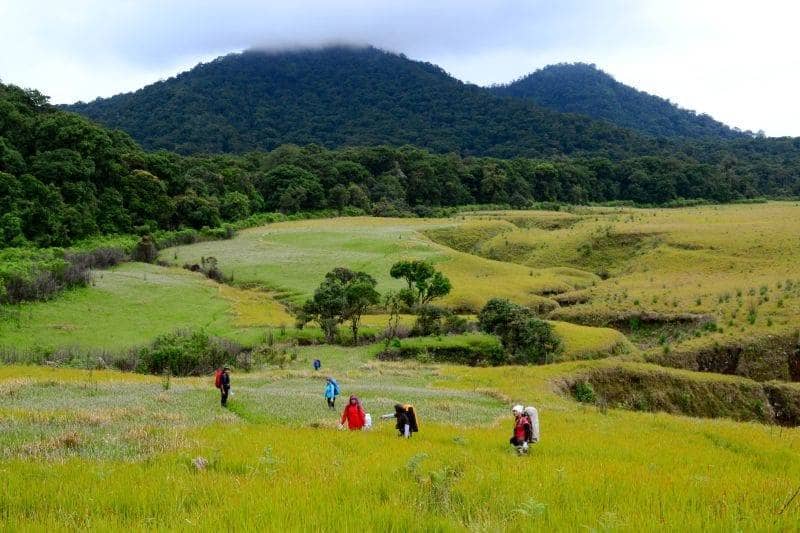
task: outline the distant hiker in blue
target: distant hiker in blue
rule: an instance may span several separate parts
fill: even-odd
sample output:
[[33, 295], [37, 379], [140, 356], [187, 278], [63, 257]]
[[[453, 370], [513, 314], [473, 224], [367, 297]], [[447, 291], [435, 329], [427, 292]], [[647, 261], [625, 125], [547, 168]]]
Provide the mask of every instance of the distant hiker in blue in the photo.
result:
[[318, 359], [314, 359], [313, 363], [313, 367], [315, 371], [318, 371], [321, 367], [321, 361]]
[[336, 380], [331, 377], [326, 378], [326, 383], [324, 395], [327, 401], [328, 406], [331, 410], [335, 409], [335, 404], [336, 398], [340, 393], [340, 389], [338, 384]]

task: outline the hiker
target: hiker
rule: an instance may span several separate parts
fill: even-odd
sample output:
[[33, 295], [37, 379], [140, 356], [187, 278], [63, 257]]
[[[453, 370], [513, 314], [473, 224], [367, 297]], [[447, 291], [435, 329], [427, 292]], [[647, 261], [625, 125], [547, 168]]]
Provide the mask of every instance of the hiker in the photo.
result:
[[221, 406], [226, 408], [231, 385], [230, 384], [230, 380], [229, 369], [226, 365], [222, 370], [220, 377]]
[[318, 371], [321, 367], [321, 361], [318, 359], [314, 359], [313, 363], [313, 367], [315, 371]]
[[515, 447], [520, 454], [528, 452], [528, 443], [532, 442], [533, 438], [531, 420], [522, 405], [516, 405], [512, 407], [512, 412], [515, 417], [515, 422], [512, 436], [510, 440], [510, 444]]
[[331, 377], [326, 377], [326, 384], [324, 393], [328, 406], [331, 410], [335, 409], [335, 404], [336, 398], [340, 393], [340, 389], [338, 383], [335, 379]]
[[365, 413], [360, 401], [356, 396], [352, 395], [343, 412], [339, 426], [339, 429], [343, 429], [346, 421], [349, 430], [359, 430], [363, 428], [365, 424]]
[[395, 426], [399, 433], [399, 436], [406, 438], [410, 438], [413, 432], [418, 432], [417, 418], [413, 406], [409, 405], [395, 404], [395, 412], [381, 416], [381, 419], [395, 418], [397, 422]]

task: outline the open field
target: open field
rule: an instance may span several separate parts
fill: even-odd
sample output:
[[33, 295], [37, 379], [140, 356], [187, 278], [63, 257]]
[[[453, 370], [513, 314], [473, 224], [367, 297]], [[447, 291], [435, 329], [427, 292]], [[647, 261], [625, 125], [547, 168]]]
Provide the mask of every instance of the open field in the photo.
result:
[[210, 333], [242, 340], [255, 339], [264, 332], [251, 327], [261, 324], [247, 322], [240, 326], [255, 305], [259, 306], [259, 319], [277, 324], [291, 320], [278, 304], [265, 297], [253, 304], [254, 294], [219, 285], [182, 269], [170, 269], [137, 263], [129, 263], [112, 270], [96, 272], [94, 286], [68, 291], [46, 303], [26, 303], [6, 312], [8, 317], [0, 323], [0, 345], [19, 349], [69, 347], [116, 350], [142, 344], [158, 335], [180, 328], [204, 328]]
[[[285, 330], [274, 342], [292, 357], [247, 373], [235, 371], [229, 409], [222, 409], [210, 376], [189, 378], [31, 366], [0, 366], [0, 469], [0, 524], [11, 530], [117, 529], [341, 530], [501, 530], [682, 531], [795, 530], [800, 522], [800, 499], [790, 499], [800, 484], [800, 428], [800, 404], [800, 384], [772, 380], [791, 380], [800, 324], [800, 207], [786, 203], [665, 210], [578, 208], [571, 212], [484, 212], [437, 220], [349, 218], [282, 223], [246, 230], [233, 239], [162, 250], [161, 259], [180, 265], [213, 255], [235, 284], [223, 286], [187, 270], [132, 263], [96, 273], [94, 286], [66, 292], [51, 300], [5, 311], [0, 326], [0, 346], [5, 350], [126, 350], [177, 328], [198, 329], [254, 347]], [[388, 276], [389, 265], [401, 258], [429, 258], [453, 280], [454, 292], [443, 303], [471, 317], [489, 297], [502, 296], [537, 308], [562, 340], [565, 351], [545, 366], [471, 367], [431, 362], [435, 350], [496, 349], [499, 341], [486, 334], [412, 338], [353, 347], [295, 343], [322, 340], [317, 329], [294, 330], [291, 308], [308, 296], [331, 267], [344, 266], [373, 273], [381, 293], [400, 284]], [[339, 409], [329, 412], [322, 395], [326, 375], [337, 376], [345, 396], [357, 393], [375, 419], [398, 402], [412, 402], [419, 412], [421, 432], [408, 441], [397, 438], [390, 422], [378, 422], [371, 433], [337, 432]], [[542, 440], [528, 456], [518, 457], [507, 443], [511, 430], [510, 404], [535, 404], [541, 412]], [[382, 331], [389, 317], [379, 308], [363, 319], [365, 332]], [[377, 359], [387, 347], [415, 354], [404, 362]], [[319, 373], [310, 367], [316, 357], [323, 362]], [[403, 315], [400, 322], [409, 326], [415, 317]]]
[[[328, 369], [341, 377], [343, 392], [361, 394], [369, 411], [378, 415], [397, 401], [413, 400], [421, 412], [421, 432], [408, 442], [396, 438], [389, 423], [379, 423], [372, 433], [335, 432], [337, 414], [328, 412], [321, 395], [322, 381], [299, 360], [289, 368], [235, 377], [230, 411], [221, 410], [208, 379], [175, 378], [166, 390], [161, 379], [101, 372], [5, 367], [0, 382], [7, 400], [2, 411], [2, 445], [6, 475], [2, 486], [3, 522], [14, 529], [220, 528], [317, 529], [336, 524], [338, 528], [426, 530], [577, 529], [640, 531], [657, 527], [673, 530], [792, 530], [798, 522], [800, 510], [795, 504], [780, 512], [798, 484], [800, 431], [756, 424], [618, 411], [602, 412], [556, 395], [553, 380], [578, 368], [571, 364], [525, 369], [465, 369], [461, 367], [374, 363], [365, 349], [326, 350]], [[505, 443], [510, 429], [506, 402], [520, 398], [535, 401], [541, 410], [543, 438], [528, 457], [516, 457]], [[200, 472], [192, 462], [200, 456], [209, 462]]]
[[443, 302], [448, 305], [475, 313], [490, 296], [506, 297], [525, 304], [537, 305], [547, 300], [538, 294], [590, 287], [597, 279], [594, 275], [572, 269], [546, 268], [528, 268], [515, 264], [489, 260], [435, 244], [418, 232], [423, 229], [443, 225], [442, 220], [381, 219], [357, 217], [282, 223], [243, 231], [233, 240], [208, 242], [168, 249], [161, 252], [161, 258], [178, 265], [199, 263], [202, 257], [216, 257], [223, 272], [233, 277], [234, 283], [262, 285], [274, 290], [296, 304], [310, 296], [326, 272], [337, 265], [368, 272], [377, 280], [381, 291], [401, 288], [403, 283], [388, 276], [391, 265], [400, 259], [429, 259], [453, 280], [454, 290]]

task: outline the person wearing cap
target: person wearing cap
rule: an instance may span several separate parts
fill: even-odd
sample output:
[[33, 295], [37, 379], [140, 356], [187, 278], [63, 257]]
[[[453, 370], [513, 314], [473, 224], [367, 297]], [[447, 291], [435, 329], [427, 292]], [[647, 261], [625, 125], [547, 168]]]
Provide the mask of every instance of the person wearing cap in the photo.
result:
[[227, 407], [227, 401], [231, 385], [230, 386], [230, 382], [229, 367], [225, 366], [223, 369], [220, 382], [221, 402], [222, 407]]
[[522, 405], [516, 405], [512, 407], [512, 412], [515, 417], [515, 423], [513, 433], [509, 443], [516, 448], [519, 453], [526, 453], [528, 449], [528, 443], [531, 439], [532, 431], [531, 422], [526, 414]]

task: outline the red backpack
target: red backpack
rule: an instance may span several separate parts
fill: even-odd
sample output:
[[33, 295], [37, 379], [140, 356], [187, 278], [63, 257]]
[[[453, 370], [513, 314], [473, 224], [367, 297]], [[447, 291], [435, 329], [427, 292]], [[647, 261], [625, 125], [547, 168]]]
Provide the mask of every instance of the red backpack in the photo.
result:
[[217, 389], [221, 388], [221, 384], [222, 376], [223, 372], [222, 369], [217, 369], [214, 376], [215, 380], [214, 382]]

